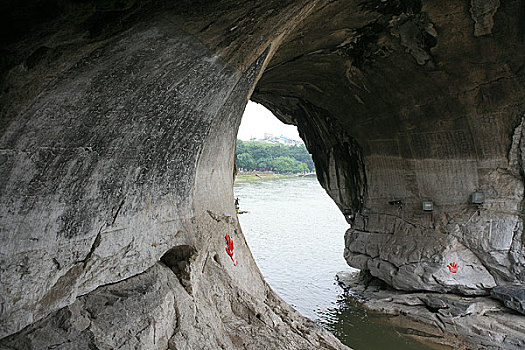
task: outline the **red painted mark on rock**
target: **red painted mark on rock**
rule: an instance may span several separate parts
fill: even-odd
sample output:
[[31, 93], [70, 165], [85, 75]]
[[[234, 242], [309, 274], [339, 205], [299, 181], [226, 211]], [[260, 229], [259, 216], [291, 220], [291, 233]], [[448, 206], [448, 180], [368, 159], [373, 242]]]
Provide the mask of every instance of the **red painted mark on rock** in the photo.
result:
[[227, 253], [233, 261], [235, 267], [237, 265], [237, 261], [235, 256], [234, 249], [233, 241], [229, 235], [227, 234], [225, 237], [227, 246], [225, 249]]
[[459, 268], [459, 266], [454, 262], [453, 262], [446, 266], [449, 268], [449, 269], [451, 273], [457, 273], [457, 272]]

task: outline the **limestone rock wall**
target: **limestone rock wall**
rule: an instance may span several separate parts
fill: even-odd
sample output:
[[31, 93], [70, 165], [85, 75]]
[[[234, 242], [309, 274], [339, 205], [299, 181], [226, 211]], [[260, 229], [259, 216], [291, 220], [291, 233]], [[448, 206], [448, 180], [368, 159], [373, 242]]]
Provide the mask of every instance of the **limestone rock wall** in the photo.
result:
[[[307, 14], [311, 6], [292, 2], [256, 4], [215, 3], [190, 6], [187, 2], [164, 3], [130, 1], [127, 8], [112, 8], [117, 3], [78, 4], [73, 2], [53, 19], [35, 23], [35, 29], [5, 45], [10, 64], [3, 65], [2, 128], [0, 143], [1, 184], [0, 215], [0, 349], [56, 348], [61, 349], [158, 349], [279, 348], [288, 349], [309, 348], [346, 349], [335, 337], [285, 304], [263, 280], [244, 239], [233, 206], [233, 152], [238, 125], [252, 89], [287, 28]], [[225, 250], [227, 233], [233, 238], [238, 265], [234, 265]], [[244, 44], [243, 50], [230, 49], [240, 41]], [[209, 23], [224, 16], [216, 25]]]
[[[303, 21], [285, 41], [270, 63], [254, 92], [253, 99], [273, 110], [283, 121], [297, 125], [315, 161], [320, 181], [353, 226], [346, 234], [345, 257], [350, 265], [370, 272], [398, 289], [458, 292], [465, 294], [486, 294], [495, 285], [523, 283], [525, 278], [523, 222], [523, 202], [522, 121], [525, 111], [523, 3], [519, 1], [366, 1], [331, 2]], [[471, 194], [476, 191], [485, 192], [486, 202], [479, 206], [471, 203]], [[422, 211], [422, 201], [432, 201], [433, 212]], [[460, 266], [454, 274], [447, 266], [452, 263]]]
[[[137, 29], [104, 45], [66, 72], [44, 92], [18, 120], [10, 125], [2, 139], [4, 179], [2, 202], [2, 217], [6, 219], [3, 226], [2, 245], [3, 264], [2, 283], [4, 303], [3, 313], [13, 322], [3, 323], [3, 335], [15, 331], [53, 310], [64, 306], [101, 285], [118, 281], [142, 272], [157, 262], [166, 250], [187, 240], [183, 236], [184, 226], [190, 218], [195, 165], [200, 147], [208, 132], [212, 118], [228, 91], [226, 83], [214, 90], [218, 80], [232, 83], [236, 80], [235, 72], [226, 68], [220, 61], [210, 64], [203, 60], [196, 60], [195, 56], [203, 58], [206, 51], [202, 46], [194, 44], [178, 30], [159, 23], [154, 27]], [[194, 78], [203, 85], [189, 84]], [[183, 119], [190, 116], [194, 122], [190, 124]], [[202, 106], [208, 95], [210, 99], [207, 106]], [[164, 80], [158, 80], [158, 74], [164, 74]], [[8, 278], [19, 274], [19, 279]]]
[[[297, 125], [316, 164], [319, 179], [353, 227], [347, 232], [345, 256], [350, 265], [366, 269], [398, 289], [484, 294], [493, 286], [524, 282], [523, 189], [523, 134], [525, 62], [523, 1], [353, 0], [325, 1], [81, 1], [53, 1], [47, 6], [38, 1], [5, 1], [0, 9], [10, 30], [2, 30], [0, 156], [0, 345], [7, 348], [55, 346], [65, 348], [111, 347], [178, 348], [343, 348], [332, 335], [305, 319], [279, 299], [264, 282], [249, 251], [236, 218], [232, 198], [234, 138], [248, 98], [270, 107], [281, 120]], [[226, 233], [234, 239], [237, 267], [224, 251]], [[486, 193], [483, 206], [471, 205], [469, 197], [476, 190]], [[434, 211], [425, 212], [420, 208], [423, 200], [433, 201]], [[459, 266], [455, 274], [448, 268], [453, 262]], [[138, 307], [122, 320], [133, 303]]]

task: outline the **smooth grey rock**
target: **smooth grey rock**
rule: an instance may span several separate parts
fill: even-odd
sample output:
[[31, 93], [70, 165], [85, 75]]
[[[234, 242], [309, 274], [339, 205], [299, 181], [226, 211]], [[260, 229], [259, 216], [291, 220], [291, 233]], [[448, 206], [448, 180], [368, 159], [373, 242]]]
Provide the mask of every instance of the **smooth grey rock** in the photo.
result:
[[518, 286], [500, 286], [496, 287], [491, 290], [491, 296], [496, 299], [501, 300], [504, 304], [506, 306], [510, 308], [523, 314], [525, 314], [525, 286], [520, 285]]

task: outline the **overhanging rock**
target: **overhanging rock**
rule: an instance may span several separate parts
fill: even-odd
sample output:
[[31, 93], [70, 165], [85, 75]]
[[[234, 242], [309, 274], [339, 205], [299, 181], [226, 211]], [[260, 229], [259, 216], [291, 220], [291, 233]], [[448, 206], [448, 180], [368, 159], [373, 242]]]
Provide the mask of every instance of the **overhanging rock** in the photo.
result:
[[[208, 346], [267, 348], [344, 348], [333, 336], [296, 313], [272, 292], [260, 275], [242, 235], [231, 198], [234, 140], [248, 98], [266, 104], [281, 120], [296, 125], [315, 161], [319, 180], [353, 226], [347, 233], [345, 254], [350, 264], [370, 269], [371, 273], [400, 289], [485, 294], [492, 286], [521, 283], [525, 280], [523, 233], [523, 177], [524, 151], [522, 119], [525, 112], [524, 25], [522, 1], [308, 1], [222, 1], [133, 1], [57, 1], [44, 5], [39, 1], [3, 1], [1, 11], [6, 29], [2, 31], [0, 151], [0, 336], [2, 344], [33, 344], [29, 334], [59, 327], [62, 319], [76, 320], [75, 331], [83, 332], [84, 345], [106, 343], [104, 331], [89, 333], [85, 327], [85, 301], [109, 290], [125, 304], [127, 285], [159, 270], [159, 278], [176, 289], [160, 287], [151, 296], [160, 301], [163, 323], [156, 326], [153, 318], [127, 325], [138, 338], [127, 338], [117, 330], [111, 344], [142, 344], [142, 335], [159, 329], [167, 339], [155, 343], [176, 348]], [[176, 247], [190, 247], [183, 266], [172, 275], [160, 258]], [[234, 266], [224, 250], [224, 236], [233, 237], [238, 265]], [[475, 190], [485, 193], [485, 204], [472, 204], [469, 198]], [[56, 331], [49, 344], [68, 339], [72, 333]], [[434, 211], [422, 211], [421, 201], [432, 201]]]

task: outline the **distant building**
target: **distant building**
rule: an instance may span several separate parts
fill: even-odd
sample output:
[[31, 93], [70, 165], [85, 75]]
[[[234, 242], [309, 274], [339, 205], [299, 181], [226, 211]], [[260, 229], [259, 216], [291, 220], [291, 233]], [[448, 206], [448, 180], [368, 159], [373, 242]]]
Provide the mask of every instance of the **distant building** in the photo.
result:
[[301, 140], [297, 140], [291, 139], [281, 135], [282, 136], [275, 137], [270, 133], [264, 133], [264, 138], [262, 139], [251, 138], [250, 141], [262, 142], [267, 143], [276, 144], [280, 144], [298, 146], [302, 145], [305, 143]]

